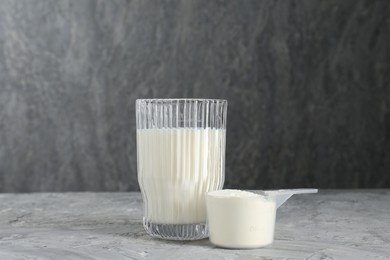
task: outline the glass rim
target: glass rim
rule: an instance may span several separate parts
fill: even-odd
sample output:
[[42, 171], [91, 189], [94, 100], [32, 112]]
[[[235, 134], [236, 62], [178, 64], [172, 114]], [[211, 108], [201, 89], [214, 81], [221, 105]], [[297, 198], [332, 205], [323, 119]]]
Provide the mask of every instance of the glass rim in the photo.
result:
[[145, 99], [136, 99], [136, 102], [140, 102], [144, 101], [155, 102], [174, 101], [202, 101], [202, 102], [206, 101], [210, 101], [215, 102], [213, 101], [226, 102], [227, 104], [228, 100], [226, 99], [222, 99], [204, 98], [147, 98]]

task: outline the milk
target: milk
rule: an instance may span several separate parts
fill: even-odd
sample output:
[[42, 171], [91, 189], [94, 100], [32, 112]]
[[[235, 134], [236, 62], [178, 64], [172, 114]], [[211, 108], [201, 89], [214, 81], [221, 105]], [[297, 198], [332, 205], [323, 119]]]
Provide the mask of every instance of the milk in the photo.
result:
[[268, 245], [273, 242], [276, 210], [276, 205], [275, 201], [269, 201], [263, 196], [250, 192], [235, 190], [222, 190], [211, 192], [207, 194], [207, 209], [210, 241], [217, 246], [229, 248], [255, 248]]
[[172, 129], [137, 129], [137, 163], [139, 184], [143, 195], [145, 216], [150, 222], [165, 224], [179, 224], [206, 223], [205, 192], [222, 189], [224, 179], [225, 151], [225, 130], [219, 129], [208, 129], [174, 128]]

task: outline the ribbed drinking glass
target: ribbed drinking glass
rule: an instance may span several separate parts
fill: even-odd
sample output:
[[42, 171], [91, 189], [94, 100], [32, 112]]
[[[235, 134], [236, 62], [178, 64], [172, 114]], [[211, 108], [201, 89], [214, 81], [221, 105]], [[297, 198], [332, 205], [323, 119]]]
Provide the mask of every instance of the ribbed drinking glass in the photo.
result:
[[175, 240], [194, 240], [208, 237], [208, 228], [206, 220], [205, 192], [222, 189], [224, 181], [225, 167], [225, 150], [227, 107], [227, 101], [214, 99], [138, 99], [136, 103], [137, 147], [137, 159], [138, 181], [142, 194], [144, 206], [143, 226], [149, 235], [156, 237]]

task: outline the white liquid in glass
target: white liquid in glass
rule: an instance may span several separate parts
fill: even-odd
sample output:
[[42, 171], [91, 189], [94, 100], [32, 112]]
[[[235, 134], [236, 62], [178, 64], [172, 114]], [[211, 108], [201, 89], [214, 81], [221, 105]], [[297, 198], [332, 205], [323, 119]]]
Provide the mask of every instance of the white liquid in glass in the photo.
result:
[[206, 217], [205, 193], [209, 191], [218, 190], [223, 187], [225, 158], [225, 141], [226, 129], [211, 129], [171, 128], [169, 129], [137, 129], [137, 150], [138, 178], [144, 201], [145, 217], [153, 223], [170, 224], [206, 223]]

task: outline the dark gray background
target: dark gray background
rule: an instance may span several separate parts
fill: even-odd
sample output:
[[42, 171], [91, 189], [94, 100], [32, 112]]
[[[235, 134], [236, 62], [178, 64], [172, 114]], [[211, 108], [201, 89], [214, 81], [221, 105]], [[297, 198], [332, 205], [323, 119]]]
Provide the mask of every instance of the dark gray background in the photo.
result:
[[390, 187], [390, 1], [361, 0], [305, 1], [250, 0], [204, 1], [189, 0], [173, 1], [1, 0], [0, 5], [0, 192], [60, 191], [123, 191], [138, 190], [136, 174], [135, 117], [135, 98], [192, 97], [225, 98], [229, 100], [226, 175], [225, 187], [244, 188], [282, 188], [299, 187], [344, 188]]

